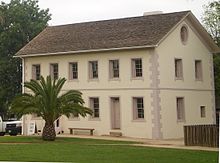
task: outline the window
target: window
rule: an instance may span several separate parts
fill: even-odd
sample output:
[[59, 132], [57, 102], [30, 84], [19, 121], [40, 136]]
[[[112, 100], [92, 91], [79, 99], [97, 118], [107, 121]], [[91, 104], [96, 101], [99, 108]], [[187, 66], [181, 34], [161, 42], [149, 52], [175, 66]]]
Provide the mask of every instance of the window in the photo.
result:
[[132, 59], [132, 77], [142, 77], [142, 59], [138, 58], [139, 59]]
[[195, 60], [195, 79], [198, 80], [202, 80], [203, 76], [202, 78], [202, 61], [200, 60]]
[[32, 65], [32, 79], [36, 80], [40, 80], [40, 72], [41, 74], [40, 69], [40, 65], [38, 64], [36, 65]]
[[56, 62], [55, 64], [51, 64], [50, 67], [50, 74], [53, 80], [54, 78], [54, 80], [58, 79], [58, 65]]
[[133, 100], [133, 117], [134, 121], [136, 119], [144, 119], [144, 107], [143, 98], [141, 97], [134, 97]]
[[184, 98], [182, 97], [177, 97], [176, 100], [177, 116], [177, 121], [185, 121], [185, 112], [184, 109], [185, 111], [184, 106]]
[[110, 70], [109, 68], [110, 75], [111, 80], [113, 78], [119, 78], [119, 60], [110, 60], [109, 62], [109, 66]]
[[89, 77], [90, 79], [94, 79], [98, 78], [98, 61], [89, 61]]
[[185, 26], [182, 26], [180, 32], [181, 42], [185, 45], [187, 43], [188, 37], [188, 31], [187, 26], [183, 25]]
[[99, 118], [99, 98], [90, 98], [90, 107], [93, 111], [93, 113], [92, 117], [95, 118]]
[[70, 80], [77, 79], [78, 79], [78, 63], [76, 62], [72, 62], [74, 63], [70, 63], [69, 66], [69, 74]]
[[200, 112], [201, 118], [205, 118], [206, 116], [205, 106], [200, 106]]
[[175, 78], [178, 79], [183, 79], [183, 72], [182, 59], [175, 59]]

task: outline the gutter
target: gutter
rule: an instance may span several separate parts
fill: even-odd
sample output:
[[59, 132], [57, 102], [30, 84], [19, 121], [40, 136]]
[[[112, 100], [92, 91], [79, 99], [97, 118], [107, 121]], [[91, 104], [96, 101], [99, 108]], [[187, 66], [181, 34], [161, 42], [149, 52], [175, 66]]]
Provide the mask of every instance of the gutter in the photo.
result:
[[21, 55], [14, 56], [12, 57], [16, 58], [32, 57], [41, 56], [56, 55], [69, 54], [84, 53], [95, 52], [110, 51], [121, 50], [138, 49], [149, 48], [154, 48], [158, 46], [159, 45], [150, 45], [146, 46], [139, 46], [127, 47], [117, 48], [101, 49], [85, 50], [72, 51], [62, 52], [46, 53], [31, 54]]

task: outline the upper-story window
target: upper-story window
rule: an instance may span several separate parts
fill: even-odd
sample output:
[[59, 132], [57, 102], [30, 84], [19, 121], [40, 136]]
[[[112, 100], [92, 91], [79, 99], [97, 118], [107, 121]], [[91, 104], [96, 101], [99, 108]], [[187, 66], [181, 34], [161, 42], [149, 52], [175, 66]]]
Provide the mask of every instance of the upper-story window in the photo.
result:
[[138, 77], [142, 77], [143, 73], [142, 75], [142, 59], [140, 58], [135, 58], [137, 59], [133, 59], [131, 60], [132, 64], [132, 76], [133, 78]]
[[115, 78], [119, 78], [119, 60], [109, 60], [109, 69], [110, 79]]
[[38, 64], [34, 65], [32, 65], [32, 79], [36, 80], [40, 80], [41, 73], [40, 69], [40, 65]]
[[71, 62], [73, 63], [69, 63], [69, 76], [70, 80], [78, 79], [78, 63], [76, 62]]
[[97, 79], [98, 77], [98, 61], [89, 61], [89, 78], [92, 79]]
[[89, 99], [90, 107], [93, 111], [93, 113], [92, 117], [95, 118], [99, 118], [99, 98], [97, 97], [93, 97]]
[[59, 73], [58, 75], [58, 64], [56, 63], [52, 63], [54, 64], [50, 64], [50, 74], [53, 80], [54, 78], [54, 80], [58, 79], [59, 75], [58, 77]]
[[134, 121], [136, 119], [144, 119], [144, 106], [143, 97], [134, 97], [133, 100], [133, 117]]
[[175, 59], [175, 78], [178, 79], [183, 79], [183, 68], [182, 59]]
[[195, 60], [195, 79], [198, 80], [202, 80], [203, 79], [202, 70], [202, 61], [200, 60]]

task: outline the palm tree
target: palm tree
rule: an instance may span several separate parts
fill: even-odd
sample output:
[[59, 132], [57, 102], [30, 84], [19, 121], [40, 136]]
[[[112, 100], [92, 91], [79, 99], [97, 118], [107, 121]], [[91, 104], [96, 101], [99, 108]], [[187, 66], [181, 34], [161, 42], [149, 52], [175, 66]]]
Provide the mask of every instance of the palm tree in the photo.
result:
[[56, 136], [55, 130], [54, 123], [60, 116], [64, 115], [68, 117], [72, 114], [75, 115], [80, 115], [84, 117], [88, 114], [92, 114], [91, 109], [83, 106], [84, 102], [82, 98], [82, 93], [78, 91], [74, 90], [70, 90], [60, 95], [61, 90], [66, 80], [65, 78], [61, 78], [57, 80], [52, 80], [50, 76], [47, 76], [46, 80], [41, 76], [40, 81], [33, 80], [24, 83], [24, 86], [32, 91], [32, 94], [28, 93], [25, 93], [16, 97], [12, 102], [10, 110], [14, 113], [19, 117], [28, 114], [36, 114], [41, 117], [45, 120], [45, 124], [42, 135], [43, 140], [47, 140], [54, 141]]

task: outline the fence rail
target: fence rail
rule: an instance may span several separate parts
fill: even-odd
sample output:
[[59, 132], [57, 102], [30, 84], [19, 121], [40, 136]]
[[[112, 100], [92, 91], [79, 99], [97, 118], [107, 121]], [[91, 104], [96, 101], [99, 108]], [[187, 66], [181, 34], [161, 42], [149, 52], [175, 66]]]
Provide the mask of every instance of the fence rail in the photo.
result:
[[192, 125], [188, 126], [184, 126], [184, 142], [186, 146], [199, 146], [214, 147], [218, 147], [219, 143], [219, 126], [217, 125]]

